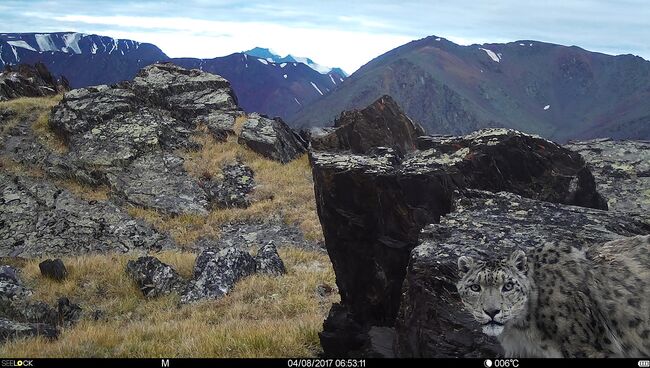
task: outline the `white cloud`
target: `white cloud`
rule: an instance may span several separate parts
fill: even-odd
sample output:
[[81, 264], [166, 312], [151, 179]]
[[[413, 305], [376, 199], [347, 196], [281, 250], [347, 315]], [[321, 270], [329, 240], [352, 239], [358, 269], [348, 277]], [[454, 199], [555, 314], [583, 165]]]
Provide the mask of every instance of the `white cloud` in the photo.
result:
[[299, 56], [306, 56], [323, 65], [340, 67], [349, 72], [354, 71], [370, 60], [379, 55], [412, 40], [413, 37], [396, 35], [326, 28], [288, 26], [269, 22], [242, 22], [202, 20], [180, 17], [101, 16], [76, 15], [53, 16], [56, 21], [82, 24], [83, 32], [92, 33], [93, 26], [112, 26], [99, 32], [112, 37], [132, 39], [155, 44], [171, 57], [191, 57], [210, 58], [248, 49], [257, 46], [268, 47], [283, 55], [289, 53]]

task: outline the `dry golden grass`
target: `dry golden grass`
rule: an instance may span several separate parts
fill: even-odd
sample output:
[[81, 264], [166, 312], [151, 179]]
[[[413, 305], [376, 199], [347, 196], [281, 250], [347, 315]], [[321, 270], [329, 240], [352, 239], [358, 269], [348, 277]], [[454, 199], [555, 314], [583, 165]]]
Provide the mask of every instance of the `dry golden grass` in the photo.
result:
[[58, 137], [54, 133], [50, 128], [49, 123], [49, 116], [52, 108], [61, 101], [63, 95], [54, 95], [56, 96], [25, 98], [21, 98], [0, 102], [0, 108], [5, 108], [13, 111], [15, 114], [10, 120], [1, 127], [0, 134], [4, 134], [10, 129], [16, 126], [19, 122], [24, 121], [32, 122], [32, 128], [35, 134], [43, 145], [55, 152], [64, 153], [67, 149], [65, 143]]
[[[253, 169], [257, 186], [254, 192], [252, 205], [245, 209], [216, 209], [211, 211], [208, 216], [186, 215], [175, 217], [166, 216], [153, 210], [138, 208], [128, 208], [129, 212], [132, 216], [142, 218], [151, 223], [160, 230], [169, 232], [175, 241], [181, 245], [190, 245], [202, 236], [217, 236], [219, 227], [226, 222], [244, 220], [264, 220], [275, 219], [298, 225], [309, 240], [322, 240], [322, 232], [316, 210], [311, 169], [306, 155], [286, 164], [267, 159], [255, 153], [237, 142], [237, 136], [230, 136], [226, 142], [218, 142], [200, 129], [194, 139], [203, 146], [201, 150], [181, 153], [185, 159], [185, 167], [190, 174], [196, 177], [208, 176], [216, 178], [220, 177], [222, 167], [240, 160]], [[243, 123], [244, 118], [237, 118], [236, 129]]]
[[63, 180], [59, 179], [54, 182], [59, 186], [64, 188], [68, 190], [77, 196], [85, 200], [89, 201], [93, 200], [98, 201], [107, 201], [109, 196], [110, 189], [105, 185], [94, 187], [80, 183], [73, 179], [67, 179]]
[[[288, 248], [279, 249], [288, 271], [286, 275], [279, 277], [255, 275], [240, 281], [229, 295], [219, 300], [179, 306], [176, 294], [149, 300], [144, 298], [135, 284], [124, 272], [126, 263], [133, 255], [94, 255], [64, 259], [69, 271], [68, 279], [60, 283], [41, 277], [38, 268], [38, 260], [28, 261], [23, 270], [23, 278], [34, 290], [33, 298], [51, 303], [61, 296], [67, 296], [84, 308], [85, 315], [77, 325], [64, 329], [58, 340], [50, 341], [40, 338], [19, 339], [0, 346], [0, 356], [67, 357], [266, 357], [315, 356], [320, 352], [318, 334], [330, 304], [338, 299], [337, 292], [326, 298], [319, 297], [315, 290], [322, 283], [334, 286], [334, 273], [325, 253]], [[164, 252], [156, 255], [164, 262], [174, 266], [184, 278], [190, 276], [195, 258], [192, 253]], [[104, 310], [105, 320], [93, 321], [88, 314], [97, 309]]]

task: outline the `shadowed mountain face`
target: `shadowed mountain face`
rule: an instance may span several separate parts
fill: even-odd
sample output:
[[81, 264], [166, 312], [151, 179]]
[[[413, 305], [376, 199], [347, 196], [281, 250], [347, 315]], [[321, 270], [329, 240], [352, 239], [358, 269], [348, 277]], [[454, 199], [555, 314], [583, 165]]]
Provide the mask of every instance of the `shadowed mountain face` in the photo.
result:
[[154, 45], [130, 40], [119, 40], [108, 37], [69, 32], [59, 33], [14, 33], [0, 34], [0, 67], [7, 65], [43, 63], [51, 73], [57, 76], [65, 76], [72, 88], [76, 88], [102, 84], [110, 84], [125, 80], [132, 79], [141, 68], [157, 61], [168, 59], [167, 55]]
[[461, 46], [441, 38], [432, 36], [403, 45], [374, 59], [345, 80], [336, 90], [311, 104], [288, 119], [293, 126], [329, 126], [342, 111], [366, 106], [383, 94], [391, 95], [411, 118], [422, 124], [428, 133], [464, 134], [479, 128], [501, 126], [538, 134], [557, 141], [601, 137], [649, 139], [650, 132], [650, 62], [631, 55], [612, 56], [587, 51], [577, 47], [570, 47], [533, 41], [520, 41], [504, 44], [492, 44]]
[[78, 88], [103, 84], [112, 84], [133, 78], [139, 70], [148, 65], [161, 61], [169, 61], [186, 68], [195, 68], [223, 76], [231, 82], [242, 108], [249, 112], [258, 112], [272, 116], [286, 117], [294, 114], [304, 105], [326, 94], [346, 78], [335, 69], [322, 73], [299, 61], [274, 62], [261, 58], [238, 53], [212, 59], [181, 58], [171, 59], [154, 45], [128, 40], [119, 40], [107, 37], [70, 32], [60, 33], [12, 33], [0, 34], [0, 70], [6, 65], [43, 63], [56, 76], [66, 76], [72, 88]]

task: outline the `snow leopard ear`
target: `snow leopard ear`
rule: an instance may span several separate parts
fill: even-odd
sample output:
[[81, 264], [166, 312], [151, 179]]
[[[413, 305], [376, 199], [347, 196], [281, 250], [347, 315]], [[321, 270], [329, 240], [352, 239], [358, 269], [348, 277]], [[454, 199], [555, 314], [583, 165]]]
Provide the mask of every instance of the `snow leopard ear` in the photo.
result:
[[458, 260], [458, 265], [459, 273], [461, 277], [468, 273], [474, 265], [474, 261], [471, 257], [465, 256], [460, 256]]
[[518, 249], [514, 251], [511, 255], [509, 259], [510, 264], [517, 270], [525, 274], [526, 274], [528, 270], [527, 257], [524, 251]]

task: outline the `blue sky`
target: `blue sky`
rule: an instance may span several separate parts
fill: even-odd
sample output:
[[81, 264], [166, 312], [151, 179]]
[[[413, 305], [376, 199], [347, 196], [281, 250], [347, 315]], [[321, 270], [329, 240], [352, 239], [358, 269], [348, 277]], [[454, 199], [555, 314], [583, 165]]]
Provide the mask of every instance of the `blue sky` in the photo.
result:
[[630, 53], [650, 59], [650, 0], [456, 0], [452, 1], [370, 0], [322, 1], [304, 0], [248, 1], [226, 0], [149, 1], [117, 0], [110, 1], [0, 0], [0, 32], [36, 32], [77, 31], [154, 43], [171, 57], [217, 57], [258, 46], [270, 48], [283, 55], [291, 53], [297, 56], [307, 56], [324, 65], [341, 67], [350, 73], [378, 55], [409, 41], [431, 35], [441, 36], [461, 44], [510, 41], [529, 39], [579, 46], [591, 50], [613, 54]]

